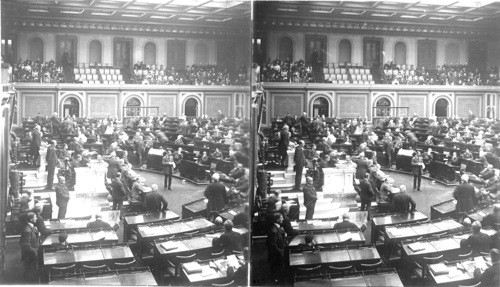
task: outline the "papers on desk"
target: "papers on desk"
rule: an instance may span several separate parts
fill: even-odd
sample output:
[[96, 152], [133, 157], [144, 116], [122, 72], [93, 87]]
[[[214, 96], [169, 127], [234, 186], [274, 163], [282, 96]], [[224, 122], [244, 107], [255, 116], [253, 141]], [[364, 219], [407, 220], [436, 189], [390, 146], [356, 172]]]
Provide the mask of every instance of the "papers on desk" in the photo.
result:
[[340, 242], [349, 241], [347, 240], [352, 240], [352, 236], [350, 232], [345, 232], [347, 233], [338, 234]]
[[298, 226], [298, 222], [296, 221], [292, 221], [291, 224], [292, 227], [297, 228]]
[[160, 246], [166, 251], [168, 251], [173, 250], [178, 248], [178, 246], [172, 242], [171, 241], [167, 241], [160, 244]]
[[359, 232], [352, 232], [350, 233], [352, 241], [362, 241], [362, 240], [361, 236]]
[[448, 274], [448, 278], [452, 279], [456, 277], [460, 276], [464, 273], [462, 271], [458, 270], [456, 266], [455, 266], [448, 268], [449, 273]]
[[235, 255], [230, 255], [226, 257], [228, 258], [227, 259], [229, 266], [233, 266], [234, 268], [238, 268], [240, 264], [239, 264], [238, 260]]
[[103, 240], [106, 238], [106, 234], [105, 232], [101, 230], [102, 231], [96, 232], [98, 233], [93, 234], [93, 239], [94, 241]]
[[416, 252], [420, 251], [425, 250], [425, 249], [424, 245], [420, 242], [416, 242], [411, 244], [410, 245], [409, 243], [408, 248], [414, 252]]
[[189, 274], [195, 273], [202, 272], [202, 268], [200, 264], [199, 263], [195, 261], [195, 262], [184, 263], [183, 266], [186, 272]]
[[476, 213], [482, 217], [488, 216], [486, 215], [488, 214], [483, 211], [481, 210]]
[[469, 234], [463, 234], [461, 235], [456, 235], [452, 237], [455, 239], [460, 239], [458, 240], [466, 239], [471, 235]]
[[476, 268], [480, 268], [482, 272], [483, 271], [487, 269], [487, 266], [485, 261], [483, 257], [481, 256], [477, 256], [479, 257], [474, 257], [474, 264]]
[[433, 264], [429, 266], [430, 270], [432, 271], [434, 275], [438, 275], [447, 274], [449, 273], [449, 270], [447, 266], [443, 263], [439, 263], [437, 264]]
[[320, 226], [324, 223], [320, 220], [310, 220], [308, 221], [307, 222], [307, 223], [315, 226]]
[[219, 234], [205, 234], [205, 237], [210, 238], [217, 238], [221, 235]]
[[391, 236], [397, 237], [401, 236], [401, 231], [397, 228], [386, 228], [386, 232], [390, 233], [393, 235]]
[[238, 214], [234, 211], [232, 210], [231, 210], [229, 210], [228, 213], [234, 216]]
[[208, 265], [204, 265], [202, 268], [201, 272], [201, 276], [203, 277], [207, 277], [212, 275], [216, 273], [216, 270], [210, 267], [212, 266]]

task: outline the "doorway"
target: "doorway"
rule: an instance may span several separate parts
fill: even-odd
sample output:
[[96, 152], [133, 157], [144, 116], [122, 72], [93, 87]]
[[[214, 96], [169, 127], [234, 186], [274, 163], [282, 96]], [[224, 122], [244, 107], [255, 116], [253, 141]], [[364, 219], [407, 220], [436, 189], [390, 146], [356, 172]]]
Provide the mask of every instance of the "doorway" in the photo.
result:
[[128, 100], [126, 104], [127, 107], [126, 112], [126, 116], [134, 117], [135, 116], [140, 116], [140, 110], [141, 102], [138, 98], [134, 97]]
[[113, 64], [115, 68], [130, 68], [131, 66], [133, 50], [133, 40], [131, 39], [114, 39], [114, 64]]
[[68, 116], [72, 117], [74, 116], [78, 118], [79, 116], [80, 106], [79, 102], [76, 98], [72, 97], [70, 97], [66, 99], [63, 104], [63, 117], [67, 117]]
[[327, 99], [323, 97], [319, 97], [315, 99], [313, 103], [313, 117], [319, 116], [323, 116], [328, 117], [329, 115], [329, 105]]
[[195, 117], [197, 116], [198, 106], [198, 102], [197, 100], [193, 98], [190, 98], [186, 100], [185, 104], [184, 115], [189, 117], [190, 116]]
[[375, 68], [377, 71], [382, 65], [382, 52], [383, 40], [378, 38], [365, 38], [363, 41], [364, 53], [363, 58], [364, 66], [371, 68]]
[[390, 109], [391, 103], [389, 99], [384, 97], [382, 98], [380, 98], [376, 103], [376, 108], [377, 106], [376, 112], [376, 116], [378, 117], [382, 117], [391, 116]]
[[417, 60], [418, 68], [426, 67], [424, 68], [427, 70], [434, 70], [436, 67], [436, 53], [437, 41], [435, 40], [418, 40], [418, 56]]
[[441, 98], [436, 101], [435, 108], [435, 116], [438, 117], [448, 117], [448, 110], [449, 104], [448, 100]]
[[318, 35], [305, 35], [306, 47], [306, 64], [310, 65], [314, 68], [322, 67], [325, 62], [327, 45], [326, 44], [326, 36]]

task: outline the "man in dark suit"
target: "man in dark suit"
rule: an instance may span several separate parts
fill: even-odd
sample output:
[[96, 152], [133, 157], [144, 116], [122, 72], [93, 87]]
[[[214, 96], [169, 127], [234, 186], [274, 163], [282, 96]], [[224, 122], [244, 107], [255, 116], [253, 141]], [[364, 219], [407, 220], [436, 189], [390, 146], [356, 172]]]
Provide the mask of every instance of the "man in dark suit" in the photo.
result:
[[173, 170], [175, 166], [175, 162], [174, 161], [173, 156], [170, 150], [167, 150], [163, 155], [162, 161], [164, 177], [164, 190], [171, 190], [172, 176]]
[[212, 218], [215, 217], [217, 211], [224, 208], [227, 201], [227, 196], [225, 186], [219, 182], [220, 177], [218, 173], [214, 173], [212, 176], [212, 182], [206, 188], [204, 192], [204, 196], [208, 199], [207, 208], [209, 215], [210, 219], [214, 219]]
[[317, 194], [315, 189], [313, 185], [313, 178], [311, 177], [307, 177], [306, 180], [306, 185], [303, 186], [304, 202], [304, 204], [306, 208], [306, 215], [305, 219], [307, 220], [309, 219], [313, 219], [314, 212], [315, 210], [315, 206], [317, 199]]
[[353, 223], [349, 221], [350, 217], [348, 213], [344, 213], [342, 217], [344, 221], [336, 223], [333, 228], [333, 230], [357, 230], [359, 229], [358, 226]]
[[474, 271], [474, 277], [479, 279], [480, 283], [479, 287], [496, 286], [500, 286], [500, 252], [497, 248], [493, 248], [490, 252], [490, 256], [492, 265], [489, 267], [481, 274], [481, 270], [477, 267]]
[[126, 192], [123, 184], [120, 178], [122, 173], [118, 172], [115, 178], [113, 179], [111, 184], [112, 190], [111, 194], [113, 202], [112, 210], [121, 210], [123, 205], [124, 198], [126, 197]]
[[46, 156], [47, 168], [48, 175], [47, 176], [47, 184], [46, 188], [47, 190], [51, 190], [53, 189], [52, 185], [53, 185], [55, 169], [59, 162], [57, 158], [56, 149], [57, 142], [53, 139], [50, 146], [48, 147]]
[[41, 237], [47, 236], [51, 232], [46, 227], [44, 219], [41, 214], [42, 214], [44, 205], [44, 204], [40, 202], [36, 204], [35, 205], [33, 209], [33, 213], [35, 213], [36, 217], [35, 227], [36, 227]]
[[361, 211], [366, 211], [364, 210], [370, 211], [371, 203], [371, 202], [374, 197], [374, 193], [372, 187], [372, 186], [368, 180], [369, 176], [369, 173], [365, 173], [364, 178], [360, 180], [359, 189], [360, 189], [359, 194], [361, 202]]
[[279, 141], [277, 150], [280, 158], [280, 163], [281, 167], [284, 167], [287, 156], [287, 152], [289, 144], [289, 128], [286, 124], [282, 129], [279, 134]]
[[309, 131], [309, 127], [310, 123], [306, 112], [304, 112], [300, 119], [300, 131], [301, 135], [308, 135]]
[[234, 216], [233, 221], [233, 222], [235, 226], [239, 226], [248, 227], [249, 225], [250, 217], [249, 219], [250, 211], [249, 205], [250, 204], [246, 203], [244, 205], [244, 211], [239, 213]]
[[305, 242], [301, 243], [297, 245], [297, 249], [305, 251], [313, 251], [317, 249], [317, 248], [314, 242], [314, 234], [308, 233], [305, 237]]
[[143, 208], [148, 212], [165, 211], [168, 209], [168, 202], [164, 196], [158, 192], [158, 185], [156, 184], [152, 184], [151, 187], [152, 190], [144, 196]]
[[394, 146], [393, 141], [391, 136], [385, 138], [383, 147], [384, 149], [385, 155], [387, 162], [387, 166], [388, 168], [392, 168], [392, 160], [394, 153]]
[[37, 165], [37, 162], [39, 158], [39, 151], [41, 144], [42, 133], [41, 132], [41, 127], [37, 124], [31, 134], [32, 136], [30, 144], [30, 154], [33, 158], [33, 165]]
[[294, 167], [296, 175], [295, 176], [295, 184], [294, 189], [296, 190], [300, 190], [303, 171], [304, 167], [306, 164], [306, 159], [303, 150], [305, 144], [306, 143], [302, 140], [299, 141], [299, 146], [296, 147], [294, 157], [295, 166]]
[[239, 267], [235, 272], [234, 277], [234, 282], [236, 286], [247, 286], [249, 281], [248, 274], [249, 265], [250, 261], [250, 255], [248, 247], [244, 247], [243, 252], [244, 264]]
[[66, 214], [68, 202], [70, 198], [69, 192], [65, 184], [65, 177], [59, 175], [58, 179], [58, 183], [55, 187], [56, 197], [56, 204], [59, 208], [58, 213], [58, 219], [64, 219]]
[[225, 231], [218, 239], [213, 239], [213, 246], [217, 248], [224, 249], [227, 254], [233, 254], [233, 251], [241, 251], [243, 248], [243, 236], [240, 234], [232, 230], [234, 226], [232, 220], [227, 220], [223, 223]]
[[27, 214], [25, 224], [21, 232], [20, 240], [21, 252], [21, 259], [24, 265], [24, 278], [30, 283], [38, 283], [37, 265], [38, 261], [37, 254], [38, 256], [39, 239], [39, 235], [37, 230], [35, 226], [36, 220], [36, 215], [31, 212]]
[[86, 227], [89, 229], [111, 229], [111, 225], [108, 223], [103, 221], [102, 219], [102, 215], [100, 214], [96, 214], [95, 217], [95, 221], [88, 222]]
[[413, 176], [413, 191], [421, 191], [420, 186], [421, 188], [421, 182], [424, 164], [423, 163], [423, 158], [420, 153], [420, 151], [418, 151], [413, 153], [413, 157], [411, 161], [412, 170]]
[[104, 160], [108, 163], [107, 178], [112, 179], [114, 179], [119, 170], [120, 165], [120, 161], [116, 155], [112, 155], [106, 160]]
[[493, 209], [493, 213], [491, 213], [484, 217], [482, 221], [482, 225], [485, 227], [489, 227], [498, 231], [499, 229], [500, 231], [500, 204], [495, 204]]
[[272, 275], [275, 281], [279, 284], [285, 284], [284, 271], [285, 250], [286, 244], [285, 237], [285, 233], [281, 225], [283, 221], [283, 216], [279, 213], [275, 213], [272, 217], [273, 224], [270, 227], [268, 233], [267, 240], [266, 244], [268, 249], [268, 259]]
[[407, 194], [405, 185], [401, 185], [400, 188], [400, 192], [394, 195], [392, 199], [391, 206], [391, 210], [394, 212], [402, 213], [415, 211], [416, 206], [415, 202], [411, 196]]
[[474, 208], [474, 204], [475, 190], [472, 185], [468, 183], [470, 177], [466, 174], [461, 175], [461, 184], [456, 187], [453, 193], [453, 196], [457, 202], [456, 205], [456, 210], [459, 216], [459, 222], [463, 218], [464, 214]]
[[282, 220], [281, 226], [284, 230], [286, 234], [286, 236], [291, 237], [298, 235], [298, 231], [294, 229], [291, 223], [291, 221], [288, 215], [290, 211], [290, 207], [288, 203], [284, 202], [281, 206], [280, 210], [278, 211], [281, 213], [283, 217], [283, 222]]
[[472, 226], [473, 234], [468, 237], [469, 238], [461, 240], [461, 247], [463, 247], [472, 250], [474, 256], [479, 256], [481, 252], [488, 252], [490, 249], [491, 241], [490, 237], [486, 234], [481, 232], [482, 224], [478, 221], [473, 221]]

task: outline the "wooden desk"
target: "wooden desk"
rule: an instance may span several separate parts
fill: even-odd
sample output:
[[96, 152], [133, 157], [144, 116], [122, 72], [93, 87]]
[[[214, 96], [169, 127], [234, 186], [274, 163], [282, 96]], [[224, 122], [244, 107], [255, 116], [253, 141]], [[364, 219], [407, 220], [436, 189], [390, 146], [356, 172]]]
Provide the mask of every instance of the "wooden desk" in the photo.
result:
[[340, 263], [358, 263], [368, 261], [377, 260], [381, 258], [378, 252], [375, 247], [369, 246], [371, 247], [364, 247], [343, 249], [331, 250], [326, 250], [317, 252], [313, 252], [295, 253], [290, 254], [290, 264], [291, 268], [311, 265], [323, 264]]
[[160, 211], [151, 213], [143, 213], [126, 216], [124, 220], [124, 239], [127, 240], [130, 235], [130, 229], [136, 229], [138, 225], [143, 224], [149, 224], [163, 222], [167, 222], [171, 220], [176, 220], [180, 218], [179, 215], [169, 210], [164, 212]]
[[372, 286], [381, 286], [402, 287], [404, 286], [398, 274], [395, 271], [394, 273], [382, 274], [378, 274], [362, 275], [354, 277], [348, 277], [329, 279], [312, 279], [309, 281], [305, 281], [295, 282], [294, 285], [296, 287], [319, 286], [351, 286], [355, 287]]
[[[67, 241], [69, 245], [78, 245], [99, 244], [103, 244], [118, 243], [118, 236], [114, 230], [107, 230], [90, 232], [89, 230], [85, 230], [85, 231], [73, 233], [68, 233]], [[52, 233], [42, 242], [41, 247], [49, 247], [53, 244], [59, 243], [59, 233]]]
[[54, 251], [43, 251], [43, 263], [45, 267], [50, 266], [54, 266], [68, 264], [76, 264], [99, 261], [110, 262], [123, 259], [132, 259], [134, 257], [129, 247], [125, 245], [119, 245], [115, 246], [102, 247], [82, 249], [69, 249]]
[[456, 205], [454, 199], [450, 199], [450, 200], [445, 201], [435, 205], [431, 206], [431, 220], [434, 220], [444, 218], [456, 218]]
[[207, 199], [203, 198], [198, 200], [182, 205], [182, 218], [189, 218], [194, 217], [201, 216], [205, 215], [207, 207]]
[[431, 271], [433, 267], [437, 266], [439, 264], [433, 264], [429, 265], [430, 274], [434, 284], [437, 285], [453, 285], [455, 286], [461, 284], [461, 285], [472, 284], [474, 280], [473, 274], [475, 267], [480, 268], [483, 273], [487, 267], [484, 262], [491, 262], [489, 256], [481, 257], [483, 256], [479, 256], [471, 260], [467, 260], [455, 262], [450, 262], [450, 264], [441, 263], [446, 267], [447, 273], [438, 275]]
[[484, 207], [475, 211], [468, 213], [467, 212], [467, 216], [472, 220], [470, 221], [477, 221], [481, 222], [485, 216], [486, 216], [491, 213], [493, 213], [494, 206], [493, 205], [489, 205], [489, 206]]
[[226, 220], [230, 220], [233, 221], [235, 216], [239, 213], [244, 211], [244, 204], [240, 204], [235, 206], [230, 207], [218, 212], [219, 216], [221, 216], [224, 221]]
[[[229, 264], [227, 259], [220, 259], [216, 260], [211, 260], [198, 263], [200, 264], [202, 271], [200, 272], [188, 273], [184, 265], [192, 263], [183, 263], [181, 268], [182, 270], [182, 278], [188, 282], [189, 282], [189, 285], [201, 285], [205, 286], [209, 285], [213, 283], [219, 283], [223, 281], [227, 278], [227, 268]], [[233, 267], [235, 271], [242, 265], [241, 257], [237, 256], [237, 259]]]
[[45, 221], [45, 225], [48, 230], [53, 233], [57, 232], [59, 233], [63, 231], [73, 231], [79, 229], [86, 229], [88, 221], [90, 220], [81, 220], [67, 219], [64, 219], [60, 220], [55, 220]]
[[[316, 245], [323, 246], [335, 245], [354, 244], [364, 244], [366, 240], [362, 232], [360, 231], [349, 231], [351, 232], [344, 233], [332, 232], [316, 234], [314, 236], [314, 241]], [[291, 240], [289, 244], [289, 248], [295, 248], [301, 243], [305, 243], [305, 234], [299, 234]], [[346, 240], [343, 238], [351, 238], [350, 240]]]
[[375, 242], [376, 238], [375, 236], [377, 231], [382, 227], [400, 224], [407, 223], [411, 223], [420, 221], [424, 221], [428, 219], [428, 217], [418, 211], [414, 211], [416, 212], [390, 214], [382, 216], [374, 216], [372, 219], [372, 235], [371, 233], [372, 242]]
[[417, 223], [399, 226], [390, 226], [386, 227], [385, 231], [385, 235], [387, 240], [401, 240], [408, 239], [416, 237], [424, 236], [457, 230], [463, 226], [461, 224], [451, 219], [446, 219], [437, 222], [433, 222]]
[[335, 221], [323, 220], [310, 220], [306, 221], [291, 222], [292, 225], [297, 231], [302, 232], [306, 232], [317, 231], [315, 232], [332, 230], [336, 222]]
[[123, 273], [108, 272], [104, 274], [97, 276], [94, 274], [80, 274], [74, 277], [70, 277], [66, 278], [53, 280], [49, 282], [49, 285], [68, 285], [72, 286], [77, 285], [98, 285], [105, 286], [103, 285], [124, 286], [157, 286], [156, 280], [154, 278], [152, 274], [148, 269], [143, 271], [135, 271]]

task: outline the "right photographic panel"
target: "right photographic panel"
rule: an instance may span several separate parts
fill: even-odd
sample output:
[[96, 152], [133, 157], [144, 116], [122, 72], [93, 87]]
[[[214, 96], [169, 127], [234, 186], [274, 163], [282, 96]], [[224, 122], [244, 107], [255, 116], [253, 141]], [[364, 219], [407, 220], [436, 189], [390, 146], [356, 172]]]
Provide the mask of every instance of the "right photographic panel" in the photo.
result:
[[253, 68], [252, 127], [255, 131], [255, 148], [252, 214], [251, 285], [338, 286], [499, 286], [500, 207], [497, 196], [500, 185], [500, 123], [498, 119], [500, 95], [498, 67], [500, 63], [500, 1], [416, 1], [253, 1]]

